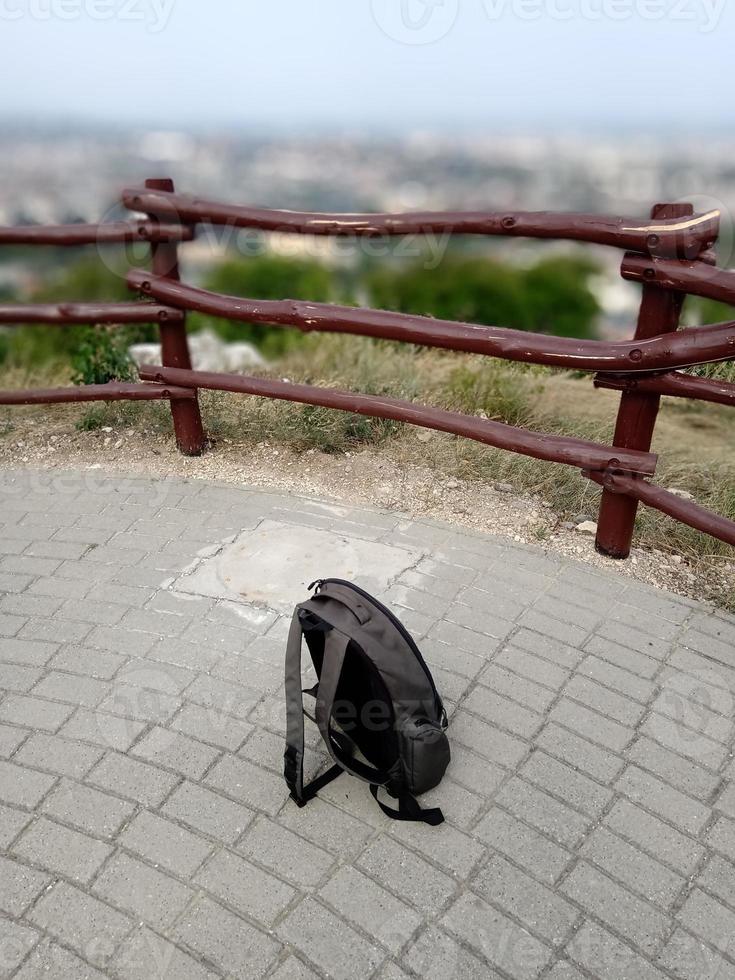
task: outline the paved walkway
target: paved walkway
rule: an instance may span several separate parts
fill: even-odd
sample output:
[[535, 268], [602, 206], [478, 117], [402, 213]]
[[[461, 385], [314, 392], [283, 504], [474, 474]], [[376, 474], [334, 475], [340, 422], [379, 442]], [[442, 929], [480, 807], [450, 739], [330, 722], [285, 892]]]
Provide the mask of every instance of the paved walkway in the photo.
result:
[[[732, 763], [735, 619], [618, 577], [494, 538], [321, 502], [198, 482], [129, 480], [90, 471], [74, 474], [32, 471], [0, 472], [0, 931], [0, 977], [55, 980], [112, 977], [122, 980], [203, 980], [207, 978], [519, 978], [631, 980], [735, 978], [735, 770]], [[342, 542], [334, 554], [341, 568], [365, 560], [366, 584], [383, 592], [420, 641], [451, 709], [453, 761], [441, 787], [423, 799], [443, 806], [448, 822], [439, 829], [392, 823], [377, 812], [363, 784], [342, 776], [302, 811], [289, 802], [282, 779], [282, 662], [287, 621], [278, 602], [278, 553], [288, 593], [333, 570], [317, 531]], [[309, 541], [304, 568], [287, 543]], [[323, 760], [315, 739], [311, 768]]]

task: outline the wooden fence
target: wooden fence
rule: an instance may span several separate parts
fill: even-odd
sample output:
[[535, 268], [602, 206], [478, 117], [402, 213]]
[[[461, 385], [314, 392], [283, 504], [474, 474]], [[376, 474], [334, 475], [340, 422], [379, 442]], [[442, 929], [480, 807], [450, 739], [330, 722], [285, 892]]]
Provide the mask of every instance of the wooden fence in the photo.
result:
[[[100, 304], [0, 305], [0, 324], [45, 323], [50, 325], [157, 322], [160, 333], [163, 364], [140, 367], [141, 383], [0, 392], [0, 405], [75, 401], [160, 398], [170, 402], [177, 443], [183, 453], [199, 455], [207, 445], [196, 395], [199, 388], [235, 392], [328, 407], [450, 432], [509, 451], [579, 468], [584, 476], [603, 487], [596, 544], [599, 552], [619, 559], [629, 556], [638, 502], [735, 546], [735, 523], [651, 483], [658, 459], [650, 450], [661, 395], [735, 405], [735, 384], [692, 376], [682, 368], [735, 359], [735, 321], [679, 330], [680, 311], [686, 293], [735, 304], [735, 272], [715, 268], [713, 250], [720, 228], [720, 211], [695, 215], [690, 204], [657, 204], [649, 220], [580, 214], [481, 212], [343, 215], [287, 212], [229, 205], [176, 194], [172, 182], [164, 178], [123, 192], [123, 204], [146, 218], [108, 224], [0, 228], [0, 244], [70, 245], [149, 241], [152, 255], [151, 270], [131, 269], [127, 284], [144, 297], [141, 302]], [[178, 244], [192, 240], [202, 224], [326, 236], [375, 237], [428, 233], [524, 237], [596, 243], [623, 249], [622, 276], [643, 285], [635, 337], [625, 342], [589, 341], [375, 310], [289, 300], [269, 301], [214, 294], [179, 281]], [[192, 370], [184, 325], [187, 310], [234, 320], [264, 323], [307, 331], [347, 333], [594, 373], [594, 386], [621, 391], [613, 446], [550, 434], [397, 400], [275, 380]]]

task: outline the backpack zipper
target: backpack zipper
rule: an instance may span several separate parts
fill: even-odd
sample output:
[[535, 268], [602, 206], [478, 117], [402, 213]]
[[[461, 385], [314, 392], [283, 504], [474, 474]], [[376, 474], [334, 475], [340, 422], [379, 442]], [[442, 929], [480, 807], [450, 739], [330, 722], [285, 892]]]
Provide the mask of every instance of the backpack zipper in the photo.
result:
[[424, 671], [431, 686], [440, 715], [442, 728], [446, 728], [448, 723], [447, 714], [431, 673], [415, 641], [403, 624], [392, 611], [373, 596], [352, 582], [336, 578], [317, 579], [309, 587], [309, 591], [316, 588], [317, 595], [324, 583], [333, 583], [348, 587], [370, 601], [383, 612], [403, 636]]

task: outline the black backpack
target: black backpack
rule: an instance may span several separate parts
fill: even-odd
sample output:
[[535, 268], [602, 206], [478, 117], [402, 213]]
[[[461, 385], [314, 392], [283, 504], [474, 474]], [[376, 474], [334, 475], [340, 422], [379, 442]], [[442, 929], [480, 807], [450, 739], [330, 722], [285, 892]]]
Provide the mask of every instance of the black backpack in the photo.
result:
[[[315, 590], [311, 598], [295, 607], [288, 640], [285, 681], [287, 710], [287, 727], [284, 774], [292, 798], [300, 806], [304, 806], [319, 790], [345, 771], [367, 782], [381, 809], [393, 819], [418, 820], [435, 826], [445, 820], [440, 809], [421, 809], [414, 796], [439, 784], [451, 758], [446, 734], [447, 716], [429, 670], [414, 640], [395, 616], [383, 605], [353, 583], [338, 579], [322, 579], [308, 587]], [[308, 784], [303, 786], [304, 714], [316, 722], [335, 765]], [[302, 690], [301, 667], [302, 635], [306, 641], [319, 681], [312, 689]], [[378, 799], [379, 786], [398, 801], [398, 809], [389, 808]], [[303, 693], [315, 697], [316, 707], [314, 719], [303, 708]]]

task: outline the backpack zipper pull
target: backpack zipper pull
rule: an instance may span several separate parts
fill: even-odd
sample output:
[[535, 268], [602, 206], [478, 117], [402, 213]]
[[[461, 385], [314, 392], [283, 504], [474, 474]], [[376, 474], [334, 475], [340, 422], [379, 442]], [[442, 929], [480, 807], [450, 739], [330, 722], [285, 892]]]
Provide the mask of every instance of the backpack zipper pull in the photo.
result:
[[318, 579], [308, 585], [308, 590], [311, 591], [316, 588], [316, 592], [318, 593], [325, 579]]

